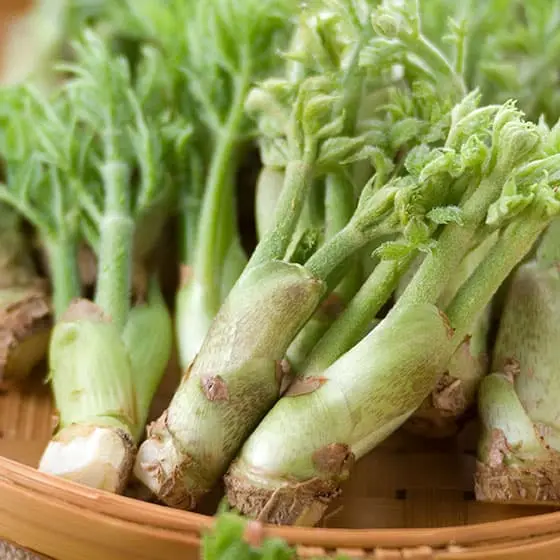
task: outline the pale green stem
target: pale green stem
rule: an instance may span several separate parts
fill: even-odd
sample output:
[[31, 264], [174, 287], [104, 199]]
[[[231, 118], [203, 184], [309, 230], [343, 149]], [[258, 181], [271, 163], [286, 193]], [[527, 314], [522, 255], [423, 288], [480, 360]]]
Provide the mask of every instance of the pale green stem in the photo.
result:
[[325, 187], [325, 238], [330, 239], [334, 236], [347, 225], [351, 218], [355, 209], [354, 196], [354, 186], [343, 174], [331, 174], [326, 176]]
[[380, 237], [385, 235], [389, 232], [387, 225], [380, 221], [379, 225], [362, 230], [354, 221], [350, 221], [343, 229], [314, 253], [304, 265], [315, 277], [326, 281], [331, 279], [329, 278], [335, 271], [339, 273], [341, 265], [345, 263], [347, 259], [368, 243]]
[[560, 262], [560, 218], [555, 218], [549, 226], [543, 236], [537, 250], [537, 261], [540, 267], [544, 267], [557, 266]]
[[275, 210], [284, 182], [284, 169], [277, 169], [265, 166], [260, 171], [256, 186], [255, 205], [255, 219], [258, 239], [260, 240], [271, 225], [274, 216]]
[[[355, 208], [354, 193], [354, 185], [345, 176], [337, 174], [329, 174], [326, 179], [325, 200], [325, 239], [330, 240], [346, 226], [352, 217]], [[346, 303], [355, 294], [359, 287], [361, 282], [360, 265], [357, 255], [353, 255], [346, 264], [346, 273], [344, 277], [335, 289], [335, 293]]]
[[76, 240], [67, 239], [61, 236], [60, 238], [46, 239], [45, 241], [51, 269], [53, 290], [53, 305], [57, 321], [65, 312], [73, 299], [78, 298], [81, 294], [81, 288], [77, 258], [78, 252], [78, 245]]
[[[481, 439], [479, 453], [480, 459], [484, 461], [489, 459], [488, 454], [490, 450], [494, 430], [500, 430], [504, 435], [514, 454], [525, 459], [543, 457], [546, 453], [544, 447], [537, 437], [535, 427], [522, 405], [515, 390], [512, 380], [500, 373], [494, 373], [484, 379], [479, 390], [479, 400], [478, 404], [479, 414], [485, 429]], [[512, 459], [511, 455], [508, 459]]]
[[416, 252], [412, 251], [409, 256], [398, 261], [381, 261], [357, 293], [350, 301], [346, 309], [330, 327], [313, 349], [307, 360], [303, 369], [305, 375], [312, 375], [323, 371], [347, 351], [360, 341], [363, 336], [367, 333], [377, 314], [396, 288], [400, 278], [415, 257]]
[[442, 232], [433, 251], [426, 257], [399, 300], [399, 305], [425, 302], [432, 303], [437, 301], [449, 283], [452, 276], [459, 266], [463, 258], [470, 248], [474, 237], [479, 227], [485, 220], [489, 206], [500, 194], [505, 176], [498, 171], [494, 171], [489, 177], [483, 179], [476, 190], [462, 206], [463, 214], [463, 225], [448, 224]]
[[181, 187], [183, 190], [182, 206], [179, 225], [181, 233], [180, 238], [181, 243], [180, 250], [181, 263], [185, 265], [192, 265], [196, 250], [196, 241], [201, 208], [202, 204], [201, 200], [204, 189], [205, 171], [202, 161], [202, 157], [198, 154], [190, 154], [189, 159], [189, 169], [190, 173], [184, 173]]
[[234, 97], [224, 128], [218, 133], [216, 146], [212, 159], [205, 188], [198, 228], [195, 253], [193, 262], [195, 273], [200, 279], [202, 284], [208, 287], [208, 296], [211, 306], [215, 307], [219, 306], [219, 271], [222, 263], [218, 262], [219, 258], [220, 234], [225, 212], [234, 210], [231, 206], [231, 197], [229, 191], [234, 186], [231, 180], [232, 166], [232, 159], [235, 155], [235, 151], [244, 114], [244, 105], [250, 81], [250, 68], [246, 67], [236, 82]]
[[300, 215], [313, 182], [313, 170], [314, 154], [309, 154], [302, 160], [297, 160], [289, 162], [286, 168], [284, 184], [277, 203], [274, 219], [274, 225], [267, 230], [255, 249], [245, 270], [272, 260], [282, 259], [290, 243], [293, 234], [297, 226]]
[[490, 250], [485, 258], [470, 277], [461, 287], [446, 310], [450, 322], [455, 331], [456, 340], [463, 340], [469, 331], [481, 310], [488, 304], [494, 294], [513, 269], [531, 249], [546, 226], [547, 222], [541, 215], [524, 214], [517, 220], [506, 227], [499, 239]]
[[110, 317], [119, 330], [123, 329], [126, 323], [130, 307], [130, 296], [132, 272], [132, 255], [134, 231], [134, 222], [130, 215], [129, 188], [128, 182], [129, 176], [127, 165], [119, 162], [109, 162], [102, 169], [106, 195], [105, 200], [105, 211], [100, 226], [100, 243], [97, 288], [95, 303], [101, 307]]
[[[354, 210], [354, 186], [344, 175], [332, 173], [326, 176], [324, 197], [325, 207], [325, 238], [329, 240], [345, 227], [351, 218]], [[323, 312], [320, 308], [294, 339], [287, 352], [287, 356], [293, 368], [300, 371], [309, 354], [336, 318], [335, 314]], [[361, 282], [359, 264], [355, 256], [351, 256], [346, 264], [343, 278], [333, 291], [333, 295], [337, 298], [337, 305], [345, 305], [357, 291]]]

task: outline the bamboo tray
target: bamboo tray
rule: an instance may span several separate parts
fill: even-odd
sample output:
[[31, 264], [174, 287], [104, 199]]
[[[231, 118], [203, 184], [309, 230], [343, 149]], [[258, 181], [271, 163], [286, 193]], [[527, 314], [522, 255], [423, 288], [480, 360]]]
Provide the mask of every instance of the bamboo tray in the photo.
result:
[[[340, 502], [333, 505], [323, 527], [314, 529], [292, 528], [265, 528], [266, 533], [280, 536], [297, 547], [299, 558], [329, 557], [341, 552], [353, 557], [379, 560], [406, 559], [480, 559], [543, 560], [560, 558], [560, 513], [547, 508], [490, 505], [476, 502], [472, 493], [476, 426], [472, 421], [456, 439], [448, 441], [427, 441], [399, 432], [358, 464]], [[216, 497], [205, 505], [202, 513], [189, 513], [85, 488], [38, 472], [34, 468], [52, 429], [51, 395], [40, 374], [20, 389], [0, 389], [0, 542], [0, 558], [26, 559], [45, 558], [59, 560], [157, 560], [194, 559], [198, 557], [201, 534], [212, 524], [211, 512], [216, 503]], [[167, 405], [179, 373], [173, 366], [162, 385], [152, 411], [154, 417]]]

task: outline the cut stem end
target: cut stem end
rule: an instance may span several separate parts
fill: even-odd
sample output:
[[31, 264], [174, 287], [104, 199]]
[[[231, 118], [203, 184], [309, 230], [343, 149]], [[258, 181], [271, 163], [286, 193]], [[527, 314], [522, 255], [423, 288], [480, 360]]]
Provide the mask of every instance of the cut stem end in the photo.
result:
[[191, 481], [188, 475], [199, 470], [192, 468], [194, 459], [187, 453], [182, 451], [167, 426], [167, 413], [164, 413], [160, 418], [147, 427], [148, 437], [139, 450], [137, 455], [133, 473], [137, 480], [149, 489], [159, 501], [171, 507], [186, 510], [193, 510], [201, 497], [211, 489], [197, 481]]
[[0, 381], [9, 383], [18, 381], [27, 377], [38, 363], [46, 356], [52, 324], [52, 318], [51, 307], [45, 292], [41, 290], [24, 290], [21, 294], [15, 293], [11, 294], [8, 302], [0, 308]]
[[507, 465], [491, 466], [478, 462], [475, 477], [475, 492], [477, 500], [487, 502], [528, 505], [541, 505], [560, 506], [560, 454], [551, 451], [547, 459], [539, 459], [519, 465]]
[[225, 476], [226, 496], [229, 504], [243, 515], [257, 520], [263, 523], [278, 525], [311, 527], [317, 525], [323, 517], [331, 502], [340, 495], [341, 490], [337, 481], [333, 479], [313, 478], [303, 482], [298, 482], [283, 480], [272, 481], [267, 479], [265, 486], [258, 476], [244, 469], [238, 461], [233, 465]]
[[130, 434], [125, 430], [113, 427], [102, 427], [91, 425], [83, 425], [75, 424], [61, 430], [49, 443], [40, 461], [39, 470], [89, 487], [114, 493], [120, 494], [124, 491], [134, 459], [135, 447]]

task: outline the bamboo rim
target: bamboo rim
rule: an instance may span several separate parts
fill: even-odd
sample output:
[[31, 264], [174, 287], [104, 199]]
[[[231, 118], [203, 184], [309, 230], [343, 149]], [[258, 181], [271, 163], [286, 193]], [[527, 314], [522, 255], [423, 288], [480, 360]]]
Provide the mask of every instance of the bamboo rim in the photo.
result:
[[[464, 547], [483, 546], [493, 548], [501, 543], [511, 545], [516, 541], [557, 537], [560, 532], [560, 512], [539, 515], [471, 525], [430, 529], [350, 529], [275, 527], [269, 526], [265, 528], [265, 534], [282, 538], [292, 545], [320, 547], [327, 549], [338, 549], [342, 547], [357, 549], [395, 548], [428, 546], [438, 550], [453, 545]], [[119, 522], [154, 529], [192, 545], [194, 536], [197, 540], [201, 534], [212, 526], [213, 517], [190, 512], [181, 511], [89, 488], [39, 472], [32, 468], [5, 458], [0, 458], [0, 496], [3, 489], [20, 492], [73, 508], [78, 508], [82, 515], [89, 514]]]

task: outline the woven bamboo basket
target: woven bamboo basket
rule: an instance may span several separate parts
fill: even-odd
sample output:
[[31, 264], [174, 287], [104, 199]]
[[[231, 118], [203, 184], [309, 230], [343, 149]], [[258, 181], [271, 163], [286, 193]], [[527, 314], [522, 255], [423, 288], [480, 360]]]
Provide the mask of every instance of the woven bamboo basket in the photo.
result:
[[[483, 504], [474, 500], [473, 487], [477, 425], [474, 419], [466, 424], [459, 437], [449, 440], [427, 441], [399, 431], [358, 464], [341, 500], [332, 506], [321, 527], [311, 529], [264, 527], [264, 534], [283, 538], [295, 547], [300, 558], [332, 557], [341, 553], [353, 558], [384, 560], [413, 559], [470, 560], [474, 559], [541, 560], [560, 558], [560, 515], [549, 508]], [[51, 434], [53, 409], [49, 389], [44, 382], [44, 368], [21, 387], [0, 387], [0, 559], [109, 560], [155, 560], [196, 559], [199, 554], [201, 535], [213, 524], [212, 514], [220, 498], [219, 490], [194, 514], [90, 489], [40, 473], [34, 469]], [[0, 0], [0, 61], [2, 53], [2, 40], [11, 23], [24, 13], [32, 0]], [[153, 405], [152, 416], [156, 417], [168, 403], [179, 376], [178, 368], [172, 364]]]
[[[330, 557], [342, 552], [351, 557], [380, 560], [415, 559], [469, 560], [473, 559], [542, 560], [560, 558], [560, 514], [546, 508], [482, 504], [474, 500], [472, 479], [477, 428], [475, 421], [468, 424], [458, 438], [447, 441], [428, 441], [398, 432], [358, 464], [340, 502], [333, 505], [322, 527], [310, 529], [298, 528], [265, 528], [265, 534], [280, 536], [296, 547], [300, 558]], [[62, 560], [169, 560], [198, 558], [201, 534], [213, 524], [211, 514], [220, 495], [212, 496], [199, 513], [190, 513], [90, 489], [37, 472], [34, 468], [51, 433], [52, 413], [50, 393], [39, 371], [24, 387], [0, 391], [0, 558], [28, 559], [43, 558]], [[151, 411], [155, 417], [168, 402], [178, 377], [177, 368], [171, 367]]]

